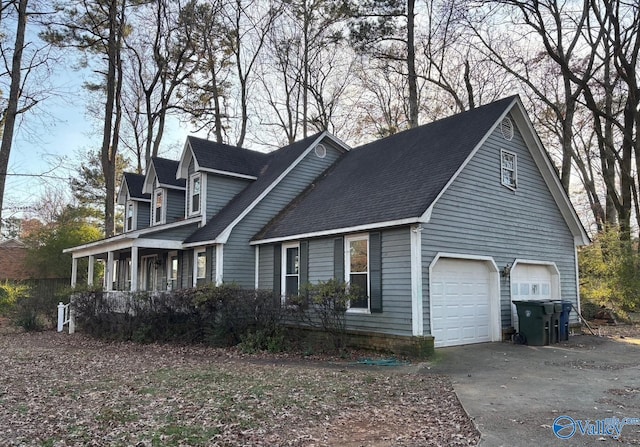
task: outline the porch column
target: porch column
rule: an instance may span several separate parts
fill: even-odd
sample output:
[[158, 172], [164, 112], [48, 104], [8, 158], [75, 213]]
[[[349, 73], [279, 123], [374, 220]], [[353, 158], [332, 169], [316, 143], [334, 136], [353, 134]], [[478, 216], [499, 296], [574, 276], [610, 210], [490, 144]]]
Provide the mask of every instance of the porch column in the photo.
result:
[[89, 286], [93, 286], [94, 280], [94, 272], [95, 256], [91, 254], [88, 258], [88, 272], [87, 285]]
[[421, 233], [423, 229], [421, 225], [415, 225], [410, 228], [411, 252], [411, 284], [412, 306], [412, 331], [414, 336], [422, 336], [424, 332], [423, 313], [423, 305], [422, 262], [422, 250]]
[[113, 267], [114, 255], [112, 251], [107, 252], [107, 263], [105, 267], [105, 291], [113, 291]]
[[76, 287], [77, 279], [77, 274], [78, 260], [75, 256], [74, 258], [73, 256], [72, 261], [71, 283], [71, 287]]
[[131, 258], [130, 285], [130, 289], [133, 293], [138, 290], [138, 247], [134, 246], [131, 249]]
[[215, 285], [218, 286], [222, 284], [223, 280], [224, 261], [223, 250], [224, 244], [216, 244], [216, 260]]

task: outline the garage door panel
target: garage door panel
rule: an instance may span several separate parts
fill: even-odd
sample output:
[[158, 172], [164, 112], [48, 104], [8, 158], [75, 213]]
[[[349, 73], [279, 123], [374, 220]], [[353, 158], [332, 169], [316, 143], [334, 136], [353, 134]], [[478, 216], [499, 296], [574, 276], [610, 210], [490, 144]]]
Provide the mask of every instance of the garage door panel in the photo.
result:
[[432, 269], [431, 288], [432, 335], [434, 335], [436, 346], [449, 346], [490, 341], [489, 271], [483, 261], [475, 261], [455, 259], [440, 259]]
[[522, 263], [514, 267], [511, 273], [511, 298], [512, 302], [511, 307], [512, 321], [512, 325], [517, 332], [519, 329], [517, 310], [513, 301], [524, 300], [546, 300], [551, 299], [551, 272], [548, 265], [538, 264], [526, 264]]

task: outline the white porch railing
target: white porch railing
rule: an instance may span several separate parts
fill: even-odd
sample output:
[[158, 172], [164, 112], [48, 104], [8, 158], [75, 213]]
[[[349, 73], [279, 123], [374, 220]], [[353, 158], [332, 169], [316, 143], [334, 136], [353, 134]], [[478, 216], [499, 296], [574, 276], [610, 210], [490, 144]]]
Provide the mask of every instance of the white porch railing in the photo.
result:
[[73, 334], [75, 331], [75, 323], [73, 313], [71, 307], [71, 303], [66, 304], [66, 305], [61, 302], [57, 305], [58, 313], [57, 331], [62, 333], [64, 326], [68, 324], [69, 329], [69, 334]]

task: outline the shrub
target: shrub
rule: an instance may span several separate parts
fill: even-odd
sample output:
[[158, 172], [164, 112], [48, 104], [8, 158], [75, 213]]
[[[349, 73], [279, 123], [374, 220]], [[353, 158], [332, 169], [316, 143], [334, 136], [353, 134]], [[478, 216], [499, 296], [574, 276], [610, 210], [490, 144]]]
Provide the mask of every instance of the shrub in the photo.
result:
[[0, 299], [3, 303], [4, 314], [10, 317], [13, 323], [27, 331], [35, 331], [55, 327], [57, 320], [57, 305], [65, 294], [56, 292], [59, 280], [30, 280], [26, 282], [14, 284], [6, 283], [0, 286]]
[[581, 281], [581, 296], [586, 301], [618, 311], [626, 312], [640, 309], [640, 257], [636, 242], [621, 239], [619, 230], [615, 228], [609, 228], [595, 237], [593, 244], [582, 249], [579, 254], [579, 262]]
[[333, 279], [312, 284], [306, 284], [299, 296], [290, 298], [289, 303], [289, 309], [295, 319], [307, 326], [321, 329], [330, 335], [335, 349], [342, 350], [346, 345], [346, 311], [350, 301], [358, 299], [356, 291], [349, 287], [347, 283]]
[[134, 294], [106, 294], [99, 291], [89, 291], [78, 293], [73, 300], [78, 326], [90, 335], [103, 338], [144, 342], [160, 342], [173, 341], [189, 343], [202, 342], [217, 346], [232, 346], [259, 334], [275, 334], [280, 321], [279, 307], [273, 298], [273, 292], [248, 290], [232, 285], [206, 286], [169, 292], [142, 292]]
[[16, 306], [19, 301], [29, 296], [29, 288], [27, 285], [18, 283], [12, 283], [5, 281], [4, 283], [0, 283], [0, 316], [9, 316], [14, 311]]

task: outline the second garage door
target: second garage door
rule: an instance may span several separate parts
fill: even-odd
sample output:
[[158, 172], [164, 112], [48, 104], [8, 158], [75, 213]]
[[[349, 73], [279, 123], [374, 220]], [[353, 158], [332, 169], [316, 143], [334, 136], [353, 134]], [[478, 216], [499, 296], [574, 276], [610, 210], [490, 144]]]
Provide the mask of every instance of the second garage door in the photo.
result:
[[435, 347], [450, 346], [491, 341], [491, 317], [489, 271], [486, 263], [482, 261], [440, 258], [432, 270], [430, 284], [431, 314], [432, 334], [435, 339]]

